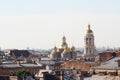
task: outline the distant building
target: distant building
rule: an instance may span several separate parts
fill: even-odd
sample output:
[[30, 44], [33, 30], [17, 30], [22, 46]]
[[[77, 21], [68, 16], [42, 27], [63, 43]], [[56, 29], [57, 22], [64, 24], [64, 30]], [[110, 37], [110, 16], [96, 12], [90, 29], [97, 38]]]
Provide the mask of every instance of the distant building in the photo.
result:
[[88, 29], [86, 30], [84, 40], [85, 44], [84, 51], [84, 59], [87, 61], [95, 61], [95, 57], [96, 53], [95, 50], [94, 37], [93, 31], [91, 30], [90, 25], [88, 25]]
[[69, 48], [67, 43], [66, 42], [66, 38], [67, 37], [63, 36], [62, 41], [61, 48], [58, 48], [55, 46], [52, 51], [50, 55], [50, 58], [53, 59], [76, 59], [77, 57], [77, 53], [74, 46], [73, 46], [70, 48]]
[[[60, 68], [64, 70], [65, 69], [81, 69], [79, 70], [84, 71], [89, 72], [91, 67], [94, 67], [99, 65], [99, 63], [95, 62], [89, 62], [78, 60], [67, 60], [65, 61], [64, 61], [63, 65], [62, 63]], [[59, 70], [59, 65], [58, 68]], [[57, 65], [56, 66], [57, 68]]]
[[99, 53], [99, 59], [100, 63], [104, 62], [112, 58], [113, 58], [113, 52], [109, 51], [105, 51], [107, 52], [103, 52]]
[[28, 57], [31, 53], [27, 50], [20, 50], [14, 49], [16, 50], [11, 50], [8, 52], [6, 54], [13, 57], [21, 57], [19, 56]]
[[120, 57], [115, 57], [111, 59], [106, 61], [103, 63], [100, 64], [102, 65], [95, 67], [92, 68], [94, 73], [102, 74], [103, 75], [109, 75], [107, 74], [111, 75], [115, 75], [114, 76], [120, 75]]
[[84, 52], [84, 54], [95, 54], [95, 49], [94, 40], [94, 36], [93, 32], [90, 27], [90, 25], [88, 25], [88, 29], [86, 31], [84, 39], [85, 43]]
[[100, 63], [105, 62], [116, 57], [120, 57], [120, 50], [117, 50], [113, 51], [106, 51], [99, 53], [99, 61], [102, 62]]
[[106, 74], [117, 76], [115, 75], [120, 75], [120, 50], [116, 50], [112, 51], [106, 51], [99, 53], [99, 58], [100, 66], [94, 67], [92, 69], [94, 73], [97, 73], [101, 75], [108, 75]]
[[92, 62], [96, 60], [96, 56], [97, 56], [94, 42], [94, 34], [90, 27], [90, 25], [88, 25], [88, 27], [85, 33], [84, 40], [85, 41], [84, 50], [82, 57], [79, 55], [79, 56], [78, 58], [78, 54], [79, 54], [81, 54], [77, 52], [74, 46], [73, 45], [70, 49], [68, 46], [67, 41], [66, 43], [66, 38], [67, 37], [63, 36], [62, 41], [61, 48], [57, 48], [56, 46], [54, 47], [52, 53], [51, 51], [50, 58], [53, 59], [64, 59], [62, 60], [67, 59], [75, 59], [79, 58], [85, 60], [86, 61], [92, 61]]
[[18, 71], [21, 70], [29, 71], [31, 74], [35, 74], [41, 69], [45, 69], [45, 67], [43, 67], [35, 63], [20, 63], [19, 61], [16, 63], [6, 63], [2, 64], [1, 62], [0, 67], [0, 76], [3, 75], [12, 75]]

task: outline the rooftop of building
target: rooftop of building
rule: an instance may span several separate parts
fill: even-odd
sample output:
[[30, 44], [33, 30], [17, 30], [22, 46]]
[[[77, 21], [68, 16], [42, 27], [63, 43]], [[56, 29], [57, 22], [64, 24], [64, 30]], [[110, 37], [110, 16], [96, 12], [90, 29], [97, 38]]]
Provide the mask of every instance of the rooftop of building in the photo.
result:
[[52, 65], [56, 63], [58, 61], [52, 60], [42, 60], [41, 59], [40, 64], [48, 65]]
[[9, 68], [22, 67], [39, 67], [41, 66], [35, 63], [8, 63], [10, 64], [6, 63], [5, 64], [1, 64], [0, 67], [5, 68]]
[[103, 63], [101, 63], [101, 65], [97, 67], [94, 67], [94, 69], [120, 69], [119, 65], [118, 67], [118, 62], [116, 61], [120, 60], [120, 57], [114, 57], [116, 58], [112, 58], [112, 59], [107, 61]]

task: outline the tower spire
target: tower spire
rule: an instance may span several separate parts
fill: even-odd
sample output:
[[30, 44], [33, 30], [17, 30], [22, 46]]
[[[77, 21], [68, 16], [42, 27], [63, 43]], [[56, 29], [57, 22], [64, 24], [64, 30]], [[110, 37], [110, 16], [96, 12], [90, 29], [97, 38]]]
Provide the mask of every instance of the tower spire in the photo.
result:
[[88, 30], [90, 30], [90, 24], [88, 24]]
[[63, 36], [62, 41], [62, 43], [66, 43], [66, 38], [67, 37]]
[[67, 37], [63, 36], [62, 40], [62, 44], [61, 47], [63, 47], [61, 48], [68, 47], [68, 46], [66, 42], [66, 38]]

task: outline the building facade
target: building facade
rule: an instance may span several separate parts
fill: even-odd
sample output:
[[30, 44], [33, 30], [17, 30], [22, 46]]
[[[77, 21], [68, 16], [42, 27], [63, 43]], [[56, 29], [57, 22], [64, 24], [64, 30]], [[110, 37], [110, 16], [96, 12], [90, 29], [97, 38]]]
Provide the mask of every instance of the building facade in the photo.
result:
[[95, 54], [95, 49], [94, 40], [94, 36], [93, 32], [90, 27], [90, 25], [88, 25], [88, 29], [86, 31], [84, 39], [85, 45], [84, 50], [84, 54]]
[[35, 63], [8, 63], [10, 64], [6, 63], [8, 64], [0, 64], [0, 76], [3, 75], [12, 75], [18, 71], [23, 70], [27, 71], [34, 75], [37, 73], [39, 73], [37, 72], [41, 69], [45, 69], [45, 67], [41, 67], [41, 66]]

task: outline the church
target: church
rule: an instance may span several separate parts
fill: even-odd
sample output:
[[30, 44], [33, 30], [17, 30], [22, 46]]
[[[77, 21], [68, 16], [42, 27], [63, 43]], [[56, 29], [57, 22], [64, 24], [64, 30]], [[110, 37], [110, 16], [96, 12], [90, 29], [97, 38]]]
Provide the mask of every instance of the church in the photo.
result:
[[77, 57], [77, 55], [75, 47], [73, 45], [70, 49], [68, 46], [67, 42], [66, 41], [66, 37], [64, 36], [63, 35], [62, 40], [61, 48], [58, 48], [55, 46], [52, 51], [50, 55], [50, 58], [53, 59], [61, 59], [59, 60], [63, 59], [61, 60], [68, 59], [76, 59]]
[[[70, 47], [72, 48], [68, 47], [68, 45], [66, 41], [66, 37], [64, 36], [63, 35], [62, 40], [61, 48], [58, 48], [55, 46], [52, 51], [50, 55], [50, 58], [53, 59], [61, 59], [59, 60], [63, 59], [61, 60], [67, 59], [71, 59], [69, 60], [73, 59], [77, 59], [78, 58], [76, 50], [74, 46]], [[94, 36], [93, 32], [90, 27], [90, 25], [88, 25], [88, 27], [85, 33], [84, 40], [84, 44], [85, 42], [84, 47], [84, 51], [82, 56], [84, 60], [89, 61], [94, 61], [95, 59], [95, 54], [96, 56], [94, 41]]]
[[92, 30], [91, 31], [91, 27], [90, 24], [89, 24], [87, 29], [85, 33], [84, 40], [84, 51], [83, 58], [87, 61], [95, 61], [96, 53], [96, 51], [94, 41], [94, 34]]

